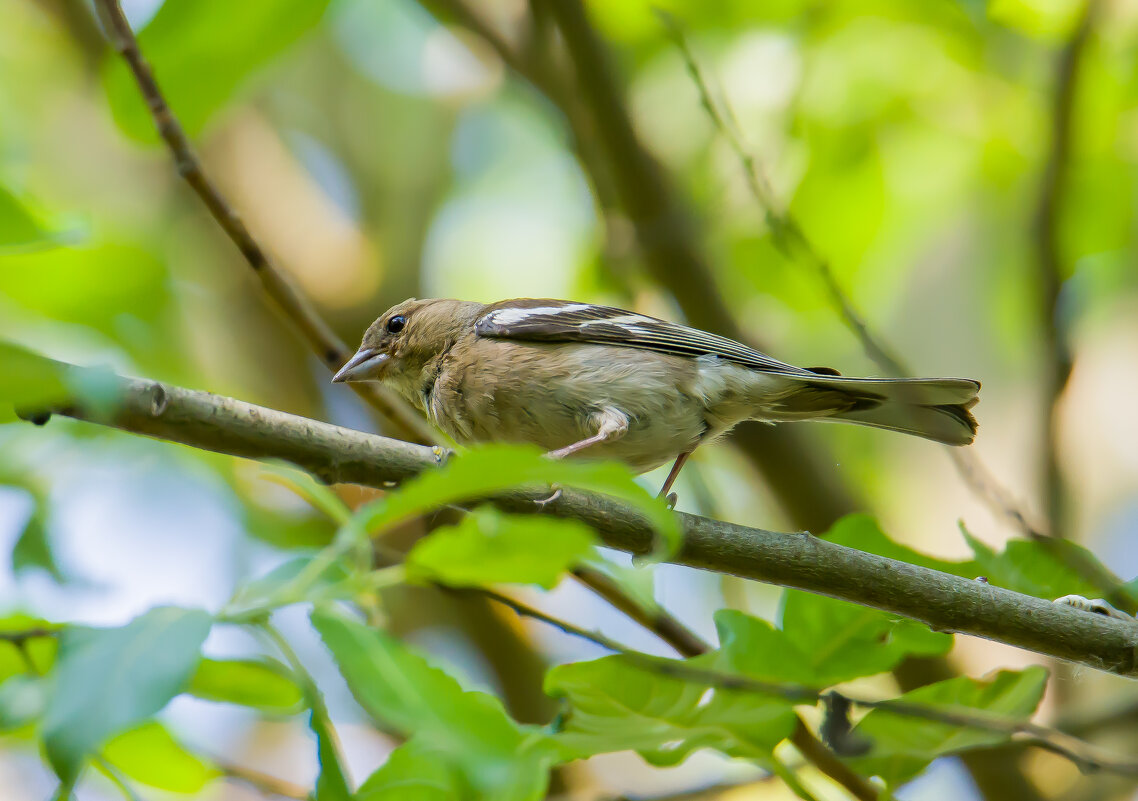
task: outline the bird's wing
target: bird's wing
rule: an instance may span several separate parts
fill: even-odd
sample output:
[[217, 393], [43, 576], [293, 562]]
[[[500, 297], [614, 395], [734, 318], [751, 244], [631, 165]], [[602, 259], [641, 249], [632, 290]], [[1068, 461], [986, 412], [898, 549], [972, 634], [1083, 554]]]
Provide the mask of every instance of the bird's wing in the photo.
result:
[[712, 355], [749, 367], [765, 371], [798, 375], [810, 375], [809, 371], [781, 362], [738, 342], [696, 329], [613, 307], [565, 301], [527, 298], [491, 304], [475, 324], [476, 334], [483, 337], [543, 342], [575, 342], [632, 347], [680, 356], [693, 357]]

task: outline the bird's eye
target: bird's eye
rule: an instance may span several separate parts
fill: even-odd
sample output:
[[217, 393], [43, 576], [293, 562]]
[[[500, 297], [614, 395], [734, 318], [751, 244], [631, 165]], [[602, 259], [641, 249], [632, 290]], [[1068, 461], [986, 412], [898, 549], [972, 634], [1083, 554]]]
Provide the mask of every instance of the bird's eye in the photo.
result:
[[388, 333], [396, 334], [400, 332], [404, 329], [406, 322], [405, 317], [401, 315], [398, 315], [391, 318], [386, 325], [386, 329]]

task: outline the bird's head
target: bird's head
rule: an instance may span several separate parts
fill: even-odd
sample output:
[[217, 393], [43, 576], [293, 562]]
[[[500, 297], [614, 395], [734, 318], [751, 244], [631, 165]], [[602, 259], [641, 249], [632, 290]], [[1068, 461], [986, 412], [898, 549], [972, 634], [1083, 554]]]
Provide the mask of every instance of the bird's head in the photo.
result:
[[436, 360], [447, 352], [461, 334], [471, 326], [479, 305], [455, 300], [431, 299], [423, 300], [409, 299], [388, 309], [367, 329], [358, 350], [333, 377], [333, 382], [381, 381], [417, 402], [415, 395], [425, 383], [432, 381], [437, 367]]

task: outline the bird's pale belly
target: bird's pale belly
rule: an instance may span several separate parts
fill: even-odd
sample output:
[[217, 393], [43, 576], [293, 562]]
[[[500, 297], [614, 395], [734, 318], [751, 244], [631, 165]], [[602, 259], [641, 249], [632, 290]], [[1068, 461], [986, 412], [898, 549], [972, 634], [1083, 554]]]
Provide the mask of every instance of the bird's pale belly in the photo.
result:
[[[510, 370], [511, 375], [487, 376], [485, 369], [457, 375], [443, 371], [435, 391], [447, 393], [445, 403], [432, 400], [429, 413], [436, 424], [459, 442], [526, 442], [553, 451], [597, 434], [595, 415], [605, 409], [616, 409], [628, 418], [628, 431], [618, 438], [593, 445], [579, 454], [581, 458], [615, 459], [625, 462], [638, 473], [653, 469], [694, 448], [709, 430], [700, 405], [678, 381], [695, 372], [689, 360], [672, 357], [643, 358], [643, 353], [624, 348], [590, 346], [576, 349], [571, 375], [550, 365], [542, 345], [492, 342], [487, 347], [505, 348], [515, 365], [525, 361], [524, 369]], [[524, 382], [512, 377], [521, 374], [528, 377]], [[665, 364], [675, 358], [678, 364]]]

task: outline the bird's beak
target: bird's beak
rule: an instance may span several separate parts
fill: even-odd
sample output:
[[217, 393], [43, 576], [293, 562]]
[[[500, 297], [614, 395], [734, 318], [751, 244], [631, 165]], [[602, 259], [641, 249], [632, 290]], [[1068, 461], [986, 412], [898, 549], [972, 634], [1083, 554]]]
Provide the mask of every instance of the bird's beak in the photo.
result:
[[361, 349], [346, 362], [334, 376], [332, 380], [335, 383], [369, 380], [376, 380], [380, 369], [390, 358], [388, 354], [371, 349]]

